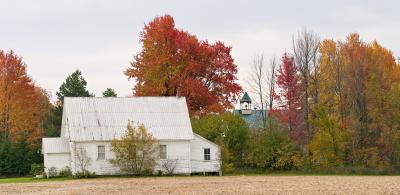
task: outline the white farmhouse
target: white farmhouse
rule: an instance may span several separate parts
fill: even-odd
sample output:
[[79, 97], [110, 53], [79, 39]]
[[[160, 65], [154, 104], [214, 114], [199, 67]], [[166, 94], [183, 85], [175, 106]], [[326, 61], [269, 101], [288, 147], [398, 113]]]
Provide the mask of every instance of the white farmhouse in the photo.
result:
[[198, 135], [193, 133], [185, 98], [169, 97], [147, 97], [113, 98], [73, 97], [65, 97], [64, 102], [61, 133], [60, 138], [43, 138], [43, 144], [44, 164], [46, 172], [53, 167], [59, 170], [70, 167], [73, 173], [80, 171], [80, 158], [78, 154], [85, 150], [86, 156], [90, 160], [86, 168], [89, 172], [94, 172], [99, 175], [108, 175], [121, 174], [119, 168], [112, 165], [109, 160], [114, 158], [114, 155], [110, 148], [111, 140], [120, 138], [124, 134], [127, 125], [130, 120], [138, 123], [143, 123], [150, 133], [159, 141], [160, 147], [159, 159], [157, 161], [156, 171], [164, 171], [161, 164], [169, 159], [173, 159], [176, 163], [175, 174], [184, 174], [214, 172], [219, 173], [221, 169], [220, 152], [219, 147], [215, 144]]

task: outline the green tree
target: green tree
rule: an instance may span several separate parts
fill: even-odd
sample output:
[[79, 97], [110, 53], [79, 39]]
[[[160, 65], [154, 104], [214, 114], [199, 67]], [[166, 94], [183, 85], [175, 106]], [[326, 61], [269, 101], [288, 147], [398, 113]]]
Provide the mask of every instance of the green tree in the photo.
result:
[[316, 168], [328, 168], [340, 166], [344, 165], [345, 147], [347, 142], [347, 138], [345, 130], [340, 128], [336, 118], [330, 116], [327, 112], [325, 107], [321, 106], [316, 106], [315, 111], [317, 118], [313, 122], [316, 132], [310, 144], [310, 148], [312, 155], [312, 159], [313, 163]]
[[88, 84], [82, 75], [81, 71], [77, 70], [70, 74], [62, 84], [59, 89], [56, 93], [58, 101], [55, 105], [51, 107], [51, 111], [45, 117], [43, 122], [44, 130], [44, 137], [59, 137], [60, 135], [61, 125], [62, 119], [63, 105], [64, 97], [94, 97], [94, 94], [89, 92], [86, 88]]
[[247, 154], [246, 163], [249, 166], [255, 168], [264, 168], [272, 170], [289, 170], [297, 168], [301, 166], [300, 154], [298, 149], [294, 143], [290, 138], [288, 134], [287, 127], [283, 126], [278, 120], [271, 116], [268, 119], [268, 123], [267, 129], [255, 130], [251, 131], [251, 141], [249, 145], [249, 149]]
[[14, 148], [15, 162], [13, 162], [13, 163], [15, 167], [15, 171], [18, 175], [22, 176], [28, 174], [30, 170], [31, 164], [33, 163], [32, 156], [32, 151], [29, 145], [27, 138], [27, 134], [25, 133], [21, 133], [18, 138], [17, 142], [15, 143]]
[[146, 129], [143, 124], [139, 125], [136, 127], [129, 122], [126, 131], [124, 135], [121, 139], [116, 139], [112, 140], [111, 145], [111, 149], [115, 154], [115, 159], [110, 160], [111, 163], [117, 166], [125, 173], [131, 175], [138, 175], [149, 174], [153, 173], [156, 162], [158, 147], [158, 142]]
[[117, 95], [114, 89], [110, 88], [108, 88], [102, 93], [103, 97], [117, 97]]
[[205, 116], [201, 118], [192, 118], [192, 125], [194, 132], [195, 132], [209, 140], [220, 144], [224, 144], [224, 148], [227, 150], [226, 152], [231, 154], [231, 158], [227, 159], [222, 159], [227, 163], [233, 162], [236, 167], [243, 165], [245, 157], [245, 153], [247, 149], [249, 137], [249, 126], [242, 118], [231, 113], [223, 113], [225, 114], [215, 115], [213, 114]]
[[95, 96], [86, 89], [87, 85], [86, 81], [82, 75], [81, 71], [77, 70], [68, 76], [65, 82], [63, 82], [59, 89], [59, 90], [56, 94], [59, 101], [63, 102], [65, 96], [66, 97], [91, 97]]
[[60, 135], [61, 124], [62, 118], [62, 112], [63, 107], [60, 105], [55, 105], [57, 106], [51, 105], [51, 108], [49, 112], [45, 114], [43, 121], [44, 137], [59, 137]]
[[[13, 174], [15, 170], [14, 166], [15, 160], [14, 152], [12, 150], [12, 144], [10, 140], [8, 139], [0, 139], [0, 175], [5, 175], [5, 176]], [[1, 135], [0, 133], [0, 136], [4, 136], [5, 135]]]

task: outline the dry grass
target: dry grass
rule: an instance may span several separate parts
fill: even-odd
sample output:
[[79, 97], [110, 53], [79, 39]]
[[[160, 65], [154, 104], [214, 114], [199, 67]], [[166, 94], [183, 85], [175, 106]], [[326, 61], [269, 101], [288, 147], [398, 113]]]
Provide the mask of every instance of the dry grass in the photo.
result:
[[159, 177], [137, 178], [109, 178], [82, 180], [72, 180], [52, 182], [25, 183], [13, 184], [0, 184], [0, 194], [101, 194], [243, 194], [346, 194], [400, 194], [400, 176], [230, 176], [216, 177]]

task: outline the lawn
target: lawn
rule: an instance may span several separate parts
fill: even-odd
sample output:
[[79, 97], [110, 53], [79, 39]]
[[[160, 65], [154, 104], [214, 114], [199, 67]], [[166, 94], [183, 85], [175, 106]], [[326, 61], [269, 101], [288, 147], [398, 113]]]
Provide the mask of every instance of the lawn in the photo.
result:
[[31, 177], [17, 177], [15, 178], [0, 178], [0, 184], [15, 183], [22, 183], [39, 182], [57, 181], [61, 181], [73, 179], [71, 178], [60, 178], [42, 179], [35, 179]]
[[[315, 173], [293, 172], [275, 172], [269, 173], [263, 172], [259, 172], [255, 171], [257, 172], [238, 172], [224, 175], [227, 176], [282, 176], [381, 176], [378, 174], [370, 174], [350, 173], [339, 173], [335, 174], [323, 173]], [[31, 177], [14, 177], [12, 178], [0, 178], [0, 184], [18, 183], [45, 182], [57, 181], [76, 180], [80, 180], [78, 179], [74, 179], [70, 177], [64, 177], [45, 179], [47, 178], [41, 179], [35, 179]], [[98, 176], [95, 178], [88, 178], [91, 179], [104, 179], [119, 178], [123, 179], [136, 178], [145, 178], [160, 177], [158, 176], [149, 176], [145, 177], [139, 176], [140, 177], [124, 176]], [[176, 176], [173, 178], [180, 177], [191, 177], [189, 176], [182, 175], [180, 176]], [[390, 174], [388, 175], [395, 176], [400, 176], [400, 174]]]

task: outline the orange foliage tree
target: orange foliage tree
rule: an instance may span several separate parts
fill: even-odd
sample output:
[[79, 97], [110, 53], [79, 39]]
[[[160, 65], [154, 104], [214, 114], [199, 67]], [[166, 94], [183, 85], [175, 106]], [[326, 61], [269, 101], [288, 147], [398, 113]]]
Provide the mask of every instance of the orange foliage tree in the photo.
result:
[[145, 26], [141, 34], [142, 50], [135, 56], [131, 66], [125, 72], [129, 79], [133, 79], [137, 82], [134, 88], [134, 95], [139, 96], [184, 96], [186, 98], [190, 112], [195, 115], [202, 115], [211, 112], [221, 112], [233, 107], [233, 104], [241, 90], [236, 78], [237, 68], [231, 55], [231, 48], [218, 41], [212, 44], [207, 41], [200, 41], [194, 36], [185, 31], [176, 28], [173, 17], [169, 15], [164, 15], [166, 16], [158, 17]]
[[340, 127], [348, 132], [351, 136], [346, 148], [348, 155], [346, 160], [349, 164], [369, 166], [372, 167], [394, 165], [398, 165], [400, 157], [399, 153], [400, 149], [400, 135], [399, 130], [400, 124], [400, 120], [397, 119], [400, 113], [399, 94], [398, 92], [400, 84], [400, 67], [396, 62], [391, 51], [381, 46], [375, 41], [371, 43], [367, 43], [361, 40], [358, 34], [352, 33], [343, 41], [326, 40], [321, 43], [321, 56], [320, 60], [321, 68], [320, 72], [321, 78], [321, 102], [327, 109], [331, 117], [335, 118]]
[[26, 66], [22, 59], [12, 51], [6, 52], [0, 50], [0, 133], [4, 135], [5, 138], [9, 138], [15, 140], [18, 134], [23, 132], [23, 133], [27, 134], [30, 141], [37, 141], [41, 136], [42, 129], [41, 124], [45, 113], [50, 107], [48, 96], [46, 92], [34, 84], [31, 78], [27, 75]]

